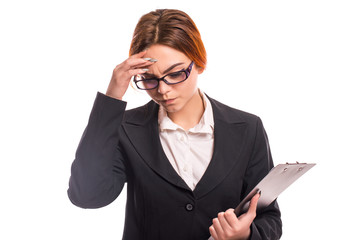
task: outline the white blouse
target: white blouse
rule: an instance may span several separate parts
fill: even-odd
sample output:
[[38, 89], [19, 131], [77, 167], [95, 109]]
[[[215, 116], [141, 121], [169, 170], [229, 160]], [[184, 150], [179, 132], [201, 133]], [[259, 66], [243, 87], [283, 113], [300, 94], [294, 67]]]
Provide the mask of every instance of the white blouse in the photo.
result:
[[198, 124], [192, 128], [186, 131], [180, 126], [174, 123], [167, 115], [165, 109], [160, 106], [158, 118], [160, 140], [164, 151], [168, 159], [175, 170], [191, 189], [194, 190], [197, 184], [203, 175], [211, 160], [213, 154], [214, 142], [214, 123], [212, 107], [208, 97], [200, 91], [205, 106], [205, 110]]

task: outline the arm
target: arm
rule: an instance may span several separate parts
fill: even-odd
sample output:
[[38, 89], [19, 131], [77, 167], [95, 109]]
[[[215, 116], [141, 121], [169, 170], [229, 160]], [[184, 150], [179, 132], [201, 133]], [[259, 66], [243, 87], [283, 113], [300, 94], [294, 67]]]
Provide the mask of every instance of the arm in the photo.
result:
[[[280, 217], [280, 212], [276, 201], [262, 211], [256, 212], [258, 197], [258, 193], [252, 200], [248, 212], [241, 215], [238, 219], [234, 213], [233, 209], [230, 209], [223, 213], [224, 212], [219, 213], [217, 218], [213, 219], [213, 224], [210, 228], [210, 233], [215, 240], [228, 239], [240, 239], [263, 240], [275, 240], [280, 238], [282, 234], [282, 223]], [[260, 119], [258, 117], [257, 122], [256, 131], [252, 154], [246, 171], [245, 180], [244, 193], [250, 192], [257, 183], [273, 168], [273, 163], [267, 136]]]
[[[249, 164], [247, 168], [245, 179], [247, 184], [245, 193], [249, 192], [263, 179], [274, 166], [270, 149], [267, 135], [263, 126], [261, 119], [258, 119], [257, 123], [257, 127], [256, 136], [252, 157]], [[281, 214], [276, 200], [265, 209], [257, 213], [256, 217], [251, 225], [251, 233], [250, 240], [267, 239], [272, 240], [280, 238], [282, 234], [282, 229]]]
[[76, 152], [76, 156], [71, 169], [71, 175], [69, 183], [68, 195], [73, 204], [85, 208], [96, 208], [104, 206], [112, 202], [120, 193], [126, 180], [124, 163], [120, 148], [118, 145], [118, 135], [117, 130], [121, 123], [125, 111], [126, 103], [122, 101], [108, 97], [100, 93], [98, 93], [91, 112], [88, 124], [83, 134]]
[[85, 208], [96, 208], [104, 206], [112, 202], [120, 193], [126, 181], [124, 159], [121, 148], [119, 144], [118, 129], [123, 119], [125, 111], [126, 103], [121, 100], [128, 87], [132, 76], [138, 74], [145, 72], [144, 68], [154, 64], [143, 57], [146, 52], [141, 52], [130, 57], [120, 64], [115, 67], [106, 95], [98, 93], [90, 116], [88, 124], [84, 132], [76, 152], [76, 157], [72, 165], [71, 175], [69, 184], [68, 195], [73, 204]]

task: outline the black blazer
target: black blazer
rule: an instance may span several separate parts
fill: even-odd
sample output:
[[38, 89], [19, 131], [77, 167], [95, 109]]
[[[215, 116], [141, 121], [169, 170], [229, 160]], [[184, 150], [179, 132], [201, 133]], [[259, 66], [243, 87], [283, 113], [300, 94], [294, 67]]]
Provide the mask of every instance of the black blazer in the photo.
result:
[[[98, 93], [86, 128], [80, 141], [72, 167], [68, 195], [73, 204], [85, 208], [97, 208], [105, 206], [115, 200], [122, 190], [125, 182], [127, 183], [127, 199], [123, 240], [148, 240], [204, 240], [210, 238], [209, 227], [218, 213], [237, 206], [240, 201], [269, 171], [273, 166], [268, 140], [261, 121], [258, 117], [229, 107], [209, 98], [212, 105], [214, 116], [214, 152], [208, 168], [193, 192], [172, 167], [161, 146], [158, 129], [158, 105], [152, 101], [142, 107], [125, 111], [126, 103]], [[282, 231], [280, 213], [277, 203], [273, 202], [266, 210], [259, 212], [251, 226], [251, 239], [279, 239]]]

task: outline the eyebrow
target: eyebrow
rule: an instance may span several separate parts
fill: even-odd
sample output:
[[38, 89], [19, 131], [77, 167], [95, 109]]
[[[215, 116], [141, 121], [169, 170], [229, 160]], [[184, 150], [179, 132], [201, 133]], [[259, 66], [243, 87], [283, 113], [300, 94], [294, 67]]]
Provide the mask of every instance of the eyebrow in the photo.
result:
[[[163, 72], [162, 75], [167, 75], [165, 74], [171, 71], [171, 70], [180, 65], [185, 64], [182, 62], [178, 62], [180, 63], [176, 63], [172, 65]], [[147, 73], [142, 74], [150, 77], [155, 77], [155, 75], [151, 73], [145, 72]]]
[[165, 74], [172, 70], [174, 68], [182, 64], [185, 64], [182, 62], [178, 63], [176, 63], [172, 65], [163, 72], [163, 74]]

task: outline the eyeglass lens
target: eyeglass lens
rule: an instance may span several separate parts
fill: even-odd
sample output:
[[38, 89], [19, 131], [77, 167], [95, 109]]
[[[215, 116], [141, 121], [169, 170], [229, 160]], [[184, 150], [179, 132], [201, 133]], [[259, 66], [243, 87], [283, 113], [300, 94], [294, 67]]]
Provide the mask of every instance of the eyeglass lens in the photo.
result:
[[[143, 89], [148, 89], [157, 87], [158, 83], [158, 80], [149, 78], [147, 78], [143, 75], [137, 75], [135, 78], [137, 86]], [[187, 78], [187, 75], [185, 71], [180, 71], [178, 72], [172, 73], [162, 78], [166, 81], [166, 83], [174, 84], [183, 81]]]
[[[148, 78], [146, 74], [140, 74], [135, 76], [134, 79], [135, 83], [137, 87], [144, 90], [148, 90], [156, 88], [161, 80], [162, 80], [167, 84], [176, 84], [186, 80], [188, 77], [189, 71], [190, 73], [193, 63], [192, 61], [187, 70], [183, 70], [168, 74], [161, 78], [160, 79], [149, 77]], [[188, 74], [187, 73], [188, 70]]]

